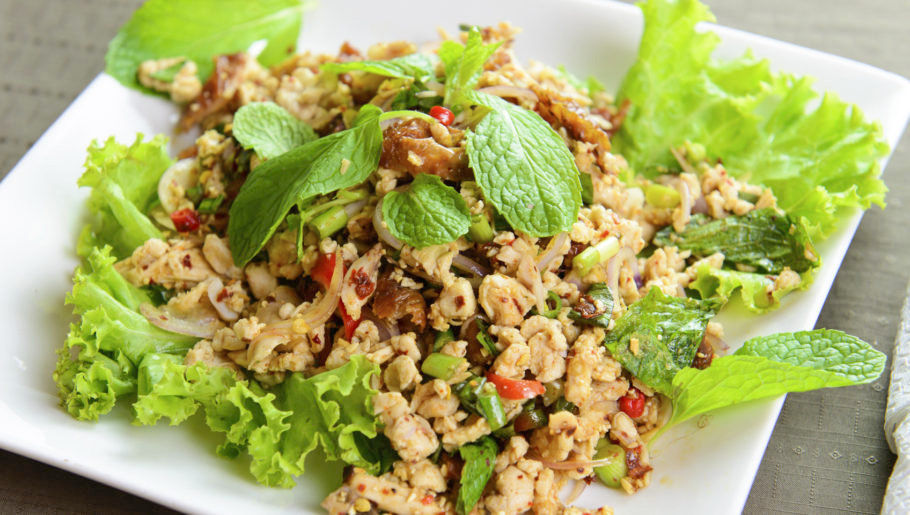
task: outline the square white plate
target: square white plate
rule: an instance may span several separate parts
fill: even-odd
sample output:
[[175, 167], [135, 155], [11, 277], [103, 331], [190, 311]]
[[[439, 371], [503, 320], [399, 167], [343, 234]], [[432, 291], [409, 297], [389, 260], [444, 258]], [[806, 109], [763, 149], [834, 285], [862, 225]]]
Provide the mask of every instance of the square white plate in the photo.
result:
[[[219, 437], [209, 433], [197, 418], [180, 428], [131, 426], [128, 410], [122, 406], [96, 424], [77, 422], [60, 409], [52, 378], [56, 349], [64, 339], [71, 316], [63, 301], [75, 265], [74, 242], [83, 222], [85, 192], [75, 188], [89, 141], [114, 135], [122, 142], [131, 142], [137, 132], [171, 134], [177, 112], [171, 104], [127, 89], [103, 74], [92, 83], [42, 137], [0, 185], [0, 234], [4, 238], [0, 259], [0, 325], [5, 332], [0, 364], [0, 441], [2, 447], [184, 511], [206, 513], [298, 513], [318, 510], [318, 502], [340, 482], [340, 469], [311, 458], [307, 472], [293, 490], [268, 489], [255, 484], [242, 459], [231, 462], [214, 456]], [[328, 1], [306, 15], [300, 48], [334, 52], [345, 39], [363, 49], [372, 42], [401, 39], [423, 42], [435, 40], [437, 25], [453, 31], [457, 23], [492, 24], [505, 19], [525, 28], [517, 43], [518, 57], [564, 66], [580, 76], [594, 74], [614, 90], [635, 56], [642, 22], [637, 7], [596, 0], [468, 0], [414, 4], [405, 0], [368, 2]], [[600, 487], [590, 487], [576, 504], [589, 507], [611, 505], [620, 513], [690, 512], [695, 513], [731, 513], [741, 511], [783, 400], [779, 399], [724, 409], [701, 421], [701, 430], [692, 421], [665, 434], [653, 449], [653, 485], [633, 497]], [[860, 106], [869, 118], [880, 121], [889, 144], [895, 146], [910, 114], [910, 82], [901, 77], [855, 62], [731, 29], [711, 27], [723, 37], [722, 56], [737, 55], [747, 47], [783, 70], [815, 76], [819, 88], [832, 90]], [[729, 341], [735, 345], [752, 335], [812, 329], [861, 216], [858, 212], [833, 236], [818, 247], [824, 263], [809, 291], [789, 295], [782, 310], [756, 318], [734, 308], [723, 314]]]

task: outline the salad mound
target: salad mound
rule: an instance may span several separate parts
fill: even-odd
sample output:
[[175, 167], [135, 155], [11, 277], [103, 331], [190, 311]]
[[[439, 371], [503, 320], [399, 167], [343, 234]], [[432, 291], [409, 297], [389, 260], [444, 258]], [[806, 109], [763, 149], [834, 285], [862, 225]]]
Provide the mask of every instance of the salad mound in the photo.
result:
[[[821, 260], [812, 243], [830, 232], [843, 209], [883, 202], [877, 159], [886, 152], [878, 127], [829, 94], [815, 107], [807, 81], [768, 71], [767, 63], [749, 57], [722, 63], [710, 59], [717, 37], [694, 29], [711, 14], [695, 1], [652, 0], [643, 5], [646, 23], [640, 54], [615, 99], [598, 83], [540, 63], [521, 64], [511, 48], [519, 30], [504, 22], [492, 27], [463, 26], [458, 34], [422, 48], [405, 41], [374, 44], [363, 53], [345, 43], [335, 56], [305, 52], [279, 60], [273, 47], [287, 40], [294, 23], [256, 25], [269, 44], [259, 56], [211, 43], [210, 55], [184, 55], [170, 42], [158, 48], [143, 38], [156, 17], [168, 16], [164, 0], [151, 0], [121, 32], [108, 55], [110, 72], [127, 85], [170, 97], [184, 107], [178, 127], [200, 135], [172, 161], [165, 137], [91, 145], [80, 185], [91, 187], [92, 222], [79, 237], [82, 262], [67, 300], [79, 317], [60, 352], [55, 376], [64, 408], [77, 419], [96, 420], [124, 398], [132, 404], [136, 424], [179, 423], [200, 412], [211, 429], [225, 435], [216, 452], [226, 457], [249, 456], [251, 474], [263, 485], [291, 488], [313, 449], [349, 465], [341, 486], [322, 502], [330, 513], [576, 513], [557, 495], [568, 482], [599, 482], [631, 494], [651, 483], [649, 444], [668, 427], [716, 408], [791, 392], [872, 382], [883, 371], [885, 356], [858, 338], [830, 329], [754, 337], [733, 353], [714, 315], [738, 293], [744, 305], [756, 314], [778, 308], [784, 295], [808, 285]], [[252, 17], [297, 11], [277, 0], [249, 8]]]

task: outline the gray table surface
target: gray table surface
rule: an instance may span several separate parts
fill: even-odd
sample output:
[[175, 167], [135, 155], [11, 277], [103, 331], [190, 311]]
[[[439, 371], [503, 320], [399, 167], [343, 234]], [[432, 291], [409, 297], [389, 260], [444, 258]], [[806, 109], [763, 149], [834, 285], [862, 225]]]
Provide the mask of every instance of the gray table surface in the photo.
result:
[[[757, 475], [744, 513], [878, 513], [894, 458], [886, 446], [881, 428], [887, 390], [887, 375], [871, 385], [792, 395], [787, 399]], [[91, 79], [102, 70], [106, 44], [139, 3], [134, 0], [0, 0], [0, 177], [4, 176]], [[907, 256], [910, 252], [910, 216], [906, 207], [910, 200], [910, 136], [905, 135], [883, 177], [890, 188], [887, 210], [874, 209], [866, 214], [818, 321], [818, 326], [840, 329], [861, 336], [889, 354], [896, 331], [899, 311], [910, 272]], [[838, 0], [715, 0], [709, 2], [720, 23], [865, 62], [910, 77], [910, 2], [903, 0], [869, 0], [861, 2]], [[170, 513], [165, 508], [84, 478], [0, 450], [0, 513]]]

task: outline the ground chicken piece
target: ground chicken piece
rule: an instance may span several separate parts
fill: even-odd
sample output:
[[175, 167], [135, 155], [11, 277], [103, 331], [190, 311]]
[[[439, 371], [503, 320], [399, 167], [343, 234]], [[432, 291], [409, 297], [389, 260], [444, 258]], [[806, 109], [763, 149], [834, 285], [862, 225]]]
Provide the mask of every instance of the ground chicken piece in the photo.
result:
[[421, 249], [416, 249], [408, 245], [402, 246], [400, 257], [401, 262], [411, 267], [423, 269], [432, 280], [445, 286], [454, 281], [456, 277], [451, 270], [453, 260], [459, 249], [456, 241], [448, 244], [427, 246]]
[[437, 299], [431, 306], [429, 317], [431, 326], [438, 331], [448, 330], [451, 324], [460, 325], [468, 318], [476, 313], [477, 304], [473, 288], [468, 280], [463, 278], [458, 278], [442, 289]]
[[526, 454], [529, 448], [527, 440], [523, 436], [517, 435], [511, 437], [506, 446], [497, 456], [496, 463], [494, 470], [496, 473], [500, 473], [509, 466], [514, 464]]
[[242, 271], [235, 265], [226, 239], [219, 238], [216, 234], [210, 232], [206, 237], [201, 251], [211, 267], [218, 273], [231, 279], [240, 279], [242, 276]]
[[426, 383], [418, 385], [415, 391], [410, 405], [412, 411], [428, 419], [432, 418], [447, 417], [455, 414], [459, 407], [460, 403], [458, 397], [452, 393], [450, 385], [440, 379], [435, 379]]
[[546, 460], [554, 462], [560, 462], [565, 460], [573, 449], [575, 444], [574, 435], [578, 428], [578, 420], [570, 411], [560, 411], [550, 415], [547, 426], [538, 429], [533, 432], [530, 443], [540, 454]]
[[487, 511], [491, 513], [514, 515], [524, 513], [533, 505], [534, 493], [534, 478], [513, 464], [494, 477], [493, 482], [494, 493], [485, 497], [484, 504]]
[[[320, 505], [332, 514], [361, 513], [371, 512], [374, 503], [380, 512], [385, 512], [404, 515], [435, 515], [448, 512], [445, 507], [445, 497], [438, 496], [432, 491], [410, 486], [391, 473], [376, 477], [356, 466], [343, 486], [330, 494]], [[365, 499], [370, 502], [358, 504]]]
[[464, 425], [442, 435], [442, 443], [445, 450], [451, 453], [463, 445], [477, 440], [483, 436], [492, 433], [486, 418], [474, 416], [469, 422]]
[[604, 348], [601, 344], [604, 337], [604, 329], [597, 327], [587, 329], [577, 338], [567, 361], [566, 381], [564, 387], [566, 400], [580, 406], [587, 400], [591, 393], [591, 385], [595, 367], [601, 360], [604, 355]]
[[514, 327], [520, 325], [524, 319], [524, 316], [537, 301], [531, 292], [516, 279], [497, 273], [485, 276], [479, 289], [479, 302], [494, 324]]
[[[183, 57], [175, 57], [163, 59], [145, 61], [140, 64], [137, 75], [140, 83], [146, 87], [158, 91], [168, 93], [173, 101], [177, 103], [186, 103], [197, 97], [202, 92], [202, 84], [197, 76], [198, 70], [196, 63]], [[175, 75], [172, 81], [168, 82], [154, 78], [153, 74], [180, 64], [183, 63]]]
[[546, 383], [561, 378], [566, 370], [566, 357], [568, 346], [565, 336], [562, 332], [561, 324], [556, 320], [547, 318], [540, 315], [535, 315], [524, 321], [521, 326], [521, 334], [529, 344], [531, 358], [530, 369], [539, 381]]
[[198, 247], [198, 243], [190, 240], [175, 239], [167, 243], [155, 238], [148, 240], [141, 246], [134, 250], [130, 257], [117, 263], [115, 267], [128, 281], [137, 286], [143, 286], [154, 283], [171, 289], [185, 289], [216, 275]]
[[530, 364], [531, 358], [531, 352], [528, 345], [522, 341], [511, 344], [502, 352], [497, 356], [491, 368], [491, 371], [503, 377], [510, 379], [522, 379]]
[[230, 369], [240, 378], [242, 377], [241, 369], [235, 363], [230, 360], [224, 352], [220, 352], [214, 349], [211, 341], [203, 339], [196, 343], [193, 348], [188, 351], [184, 359], [184, 364], [189, 367], [198, 362], [200, 362], [211, 368], [222, 367]]
[[558, 496], [559, 492], [559, 488], [555, 480], [555, 474], [552, 469], [544, 468], [538, 475], [534, 487], [534, 499], [532, 509], [536, 515], [556, 515], [561, 513], [561, 503]]
[[383, 371], [383, 382], [389, 390], [398, 392], [407, 391], [411, 389], [420, 382], [421, 377], [414, 360], [407, 356], [403, 355], [395, 358], [392, 362], [387, 365]]
[[613, 414], [611, 421], [610, 437], [617, 442], [623, 447], [627, 449], [638, 447], [643, 444], [634, 422], [628, 415], [621, 411], [619, 411]]
[[258, 299], [263, 299], [273, 292], [278, 286], [277, 279], [269, 272], [269, 268], [266, 263], [259, 262], [248, 264], [244, 270], [244, 274], [253, 296]]
[[316, 72], [306, 66], [302, 66], [295, 69], [289, 74], [283, 76], [275, 93], [275, 102], [286, 109], [297, 118], [307, 123], [317, 131], [321, 130], [346, 109], [353, 107], [350, 87], [342, 82], [335, 83], [330, 86], [323, 78], [323, 74], [317, 70]]
[[296, 236], [296, 230], [289, 230], [277, 233], [269, 240], [267, 247], [269, 270], [272, 275], [278, 277], [282, 277], [286, 279], [295, 279], [301, 275], [303, 270], [301, 265], [298, 261], [297, 255]]
[[409, 463], [401, 461], [396, 461], [393, 466], [393, 474], [405, 482], [416, 488], [438, 492], [444, 492], [446, 489], [446, 482], [442, 472], [439, 467], [435, 466], [431, 461], [425, 459], [415, 463]]
[[326, 369], [334, 369], [342, 366], [350, 361], [351, 356], [359, 354], [367, 354], [370, 359], [369, 353], [373, 352], [379, 342], [378, 328], [371, 320], [364, 320], [359, 324], [350, 341], [340, 337], [337, 338], [325, 362]]
[[410, 413], [407, 402], [403, 396], [397, 392], [388, 393], [380, 392], [374, 396], [372, 401], [375, 414], [379, 416], [384, 426], [383, 432], [403, 460], [411, 462], [417, 462], [431, 455], [439, 447], [439, 442], [435, 433], [426, 419], [419, 415]]

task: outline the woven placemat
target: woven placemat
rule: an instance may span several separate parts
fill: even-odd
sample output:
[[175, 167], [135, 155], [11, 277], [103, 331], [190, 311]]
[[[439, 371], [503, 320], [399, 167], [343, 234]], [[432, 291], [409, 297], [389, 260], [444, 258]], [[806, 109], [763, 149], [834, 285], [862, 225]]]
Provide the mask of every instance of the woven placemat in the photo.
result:
[[[745, 513], [877, 513], [894, 458], [885, 444], [882, 428], [887, 381], [887, 376], [870, 385], [789, 396], [755, 481]], [[140, 2], [123, 0], [0, 0], [0, 147], [0, 178], [8, 171], [94, 76], [102, 70], [105, 45]], [[909, 273], [905, 256], [910, 255], [910, 238], [894, 236], [910, 234], [910, 216], [904, 208], [910, 201], [910, 183], [901, 179], [910, 173], [910, 138], [905, 136], [884, 177], [891, 190], [886, 211], [873, 209], [865, 216], [817, 325], [840, 329], [873, 341], [878, 348], [889, 353], [897, 327], [898, 315]], [[759, 8], [749, 0], [709, 1], [720, 23], [853, 58], [910, 77], [910, 63], [905, 54], [910, 45], [910, 3], [881, 0], [832, 4], [826, 0], [765, 0]], [[0, 512], [115, 513], [165, 513], [169, 510], [97, 483], [0, 450]]]

